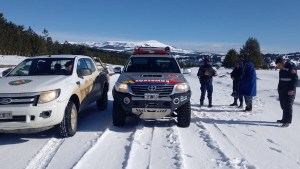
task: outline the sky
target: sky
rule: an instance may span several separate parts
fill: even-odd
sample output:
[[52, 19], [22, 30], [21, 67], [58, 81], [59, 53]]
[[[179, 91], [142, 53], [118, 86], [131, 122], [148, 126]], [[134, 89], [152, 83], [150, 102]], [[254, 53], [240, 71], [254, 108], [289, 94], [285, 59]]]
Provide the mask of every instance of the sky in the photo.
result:
[[19, 25], [23, 25], [26, 28], [30, 27], [38, 33], [42, 32], [44, 28], [49, 31], [49, 35], [55, 40], [62, 42], [66, 41], [73, 42], [79, 42], [94, 41], [99, 42], [112, 41], [139, 41], [156, 40], [160, 42], [180, 48], [206, 52], [214, 52], [225, 53], [232, 48], [239, 50], [250, 36], [255, 38], [259, 41], [262, 53], [279, 53], [300, 52], [300, 14], [299, 10], [300, 4], [300, 0], [205, 0], [97, 0], [28, 0], [24, 1], [20, 0], [0, 0], [0, 11], [7, 20]]

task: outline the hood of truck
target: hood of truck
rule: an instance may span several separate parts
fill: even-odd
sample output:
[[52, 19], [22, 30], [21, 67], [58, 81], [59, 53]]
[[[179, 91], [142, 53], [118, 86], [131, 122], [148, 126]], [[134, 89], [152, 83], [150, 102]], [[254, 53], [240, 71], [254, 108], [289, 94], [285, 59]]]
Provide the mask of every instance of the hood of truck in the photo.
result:
[[54, 75], [56, 76], [17, 76], [0, 78], [0, 93], [21, 93], [34, 92], [38, 92], [56, 89], [60, 88], [64, 86], [69, 82], [71, 81], [71, 76], [60, 76]]
[[136, 84], [166, 84], [173, 85], [181, 83], [185, 83], [187, 82], [183, 75], [180, 73], [125, 73], [121, 74], [118, 80], [119, 83]]

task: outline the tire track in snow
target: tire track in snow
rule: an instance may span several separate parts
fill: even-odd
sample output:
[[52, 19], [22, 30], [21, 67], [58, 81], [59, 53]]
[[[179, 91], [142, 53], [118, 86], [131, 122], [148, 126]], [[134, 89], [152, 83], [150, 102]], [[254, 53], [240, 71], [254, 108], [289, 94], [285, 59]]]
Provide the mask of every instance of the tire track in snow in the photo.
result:
[[150, 163], [148, 167], [146, 168], [151, 169], [159, 168], [170, 169], [177, 169], [184, 168], [185, 164], [184, 163], [184, 157], [179, 135], [178, 129], [174, 121], [170, 121], [169, 120], [165, 121], [156, 121], [152, 136], [150, 157], [149, 158]]
[[[166, 124], [165, 122], [153, 121], [142, 121], [142, 124], [138, 126], [136, 131], [132, 137], [132, 142], [129, 147], [130, 147], [129, 155], [126, 161], [123, 162], [123, 168], [130, 169], [141, 168], [145, 168], [149, 169], [154, 168], [160, 168], [164, 166], [163, 168], [184, 168], [182, 148], [181, 149], [180, 141], [178, 133], [177, 126]], [[158, 159], [157, 156], [156, 151], [159, 150], [161, 151], [162, 147], [164, 153], [158, 155], [166, 157], [170, 157], [167, 159], [162, 161], [162, 157]], [[162, 137], [156, 137], [158, 132]], [[161, 145], [159, 149], [156, 148], [157, 145]], [[163, 123], [163, 126], [160, 124]]]
[[193, 112], [192, 115], [196, 122], [195, 124], [200, 128], [202, 129], [199, 133], [201, 138], [205, 141], [208, 147], [215, 151], [219, 154], [221, 158], [220, 159], [216, 159], [216, 163], [221, 167], [227, 166], [228, 167], [238, 169], [242, 168], [243, 169], [255, 169], [256, 167], [252, 165], [250, 165], [243, 155], [238, 149], [229, 139], [224, 132], [222, 132], [220, 128], [215, 124], [213, 122], [213, 127], [217, 130], [213, 130], [217, 136], [222, 136], [217, 138], [223, 139], [222, 140], [222, 142], [225, 146], [227, 150], [225, 151], [229, 151], [233, 152], [233, 156], [235, 156], [230, 158], [221, 148], [217, 140], [214, 139], [211, 135], [209, 130], [202, 124], [201, 119], [197, 114]]
[[[134, 141], [137, 130], [137, 129], [132, 133], [131, 133], [127, 139], [129, 142], [130, 143], [126, 146], [125, 147], [125, 152], [124, 159], [122, 165], [122, 169], [126, 169], [130, 160], [130, 155], [132, 151], [134, 145]], [[142, 128], [142, 126], [138, 125], [140, 126], [136, 128]]]
[[[151, 151], [152, 140], [153, 138], [154, 126], [144, 126], [144, 121], [142, 121], [138, 127], [133, 137], [133, 140], [131, 146], [131, 150], [129, 153], [128, 159], [125, 167], [123, 168], [129, 168], [127, 169], [136, 168], [149, 168], [150, 155]], [[147, 160], [142, 160], [140, 159], [149, 159]]]
[[29, 162], [27, 166], [24, 168], [29, 169], [46, 169], [49, 164], [54, 156], [65, 140], [66, 139], [51, 138], [38, 152]]
[[93, 139], [90, 141], [89, 140], [90, 144], [89, 147], [83, 152], [78, 161], [74, 164], [72, 168], [73, 168], [77, 165], [87, 152], [89, 152], [92, 148], [93, 150], [93, 148], [96, 144], [98, 142], [106, 136], [106, 132], [109, 130], [107, 128], [105, 131], [97, 133], [97, 137]]
[[72, 168], [76, 169], [87, 168], [99, 168], [100, 165], [102, 169], [103, 168], [120, 168], [125, 169], [128, 164], [128, 160], [129, 158], [133, 140], [134, 140], [134, 136], [138, 126], [131, 127], [133, 126], [117, 127], [112, 126], [106, 130], [98, 140], [96, 140], [94, 145], [87, 151], [85, 153], [80, 159]]
[[169, 145], [173, 145], [173, 147], [175, 150], [176, 154], [174, 156], [175, 161], [175, 165], [179, 168], [184, 168], [185, 166], [184, 154], [180, 140], [178, 128], [177, 126], [173, 126], [168, 130], [169, 132], [168, 139], [167, 141], [171, 144]]

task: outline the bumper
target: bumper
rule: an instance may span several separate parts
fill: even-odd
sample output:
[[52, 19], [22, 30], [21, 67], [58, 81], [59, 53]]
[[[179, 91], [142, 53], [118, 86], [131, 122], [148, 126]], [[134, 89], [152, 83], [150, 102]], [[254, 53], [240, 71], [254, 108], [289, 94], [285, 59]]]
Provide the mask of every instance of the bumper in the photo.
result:
[[139, 116], [140, 118], [145, 119], [160, 119], [170, 115], [178, 108], [189, 101], [191, 96], [191, 91], [189, 91], [185, 93], [176, 94], [166, 97], [161, 97], [160, 96], [158, 100], [145, 100], [144, 97], [139, 96], [134, 96], [127, 93], [123, 93], [117, 92], [115, 90], [111, 91], [113, 92], [114, 101], [118, 102], [126, 112], [129, 112]]
[[55, 125], [59, 124], [62, 120], [64, 115], [65, 108], [68, 102], [53, 101], [48, 103], [35, 106], [29, 105], [5, 105], [0, 107], [0, 112], [8, 112], [12, 114], [12, 119], [0, 119], [0, 132], [21, 133], [26, 133], [40, 131], [51, 128]]

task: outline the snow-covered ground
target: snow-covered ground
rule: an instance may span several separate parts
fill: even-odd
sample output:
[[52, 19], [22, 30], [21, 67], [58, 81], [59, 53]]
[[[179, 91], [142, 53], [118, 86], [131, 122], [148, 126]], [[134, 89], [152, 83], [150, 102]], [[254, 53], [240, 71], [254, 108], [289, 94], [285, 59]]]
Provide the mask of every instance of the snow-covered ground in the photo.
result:
[[186, 77], [191, 85], [192, 95], [192, 121], [189, 128], [178, 128], [174, 120], [140, 121], [134, 118], [129, 118], [125, 127], [121, 128], [112, 126], [112, 104], [113, 100], [111, 90], [118, 75], [111, 76], [111, 88], [109, 94], [109, 102], [107, 110], [99, 112], [94, 104], [84, 111], [80, 119], [78, 131], [74, 137], [63, 139], [56, 138], [53, 130], [32, 134], [0, 134], [0, 159], [1, 169], [17, 169], [21, 168], [32, 169], [46, 168], [53, 169], [64, 169], [68, 168], [83, 169], [105, 168], [110, 169], [138, 169], [142, 168], [157, 169], [171, 169], [178, 168], [191, 169], [234, 168], [238, 169], [243, 168], [253, 169], [257, 168], [266, 169], [293, 169], [300, 168], [300, 137], [299, 133], [300, 129], [300, 95], [297, 95], [294, 106], [293, 124], [287, 128], [281, 128], [275, 121], [281, 118], [282, 112], [279, 105], [277, 91], [278, 71], [257, 71], [258, 77], [258, 95], [254, 101], [254, 108], [252, 112], [246, 113], [237, 108], [227, 106], [234, 100], [231, 96], [232, 82], [228, 73], [232, 70], [218, 69], [219, 77], [214, 78], [213, 108], [199, 107], [200, 87], [198, 79], [196, 75], [197, 69], [193, 68], [192, 75]]
[[9, 55], [0, 55], [0, 65], [16, 65], [25, 59], [27, 58], [23, 56]]

